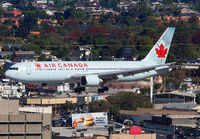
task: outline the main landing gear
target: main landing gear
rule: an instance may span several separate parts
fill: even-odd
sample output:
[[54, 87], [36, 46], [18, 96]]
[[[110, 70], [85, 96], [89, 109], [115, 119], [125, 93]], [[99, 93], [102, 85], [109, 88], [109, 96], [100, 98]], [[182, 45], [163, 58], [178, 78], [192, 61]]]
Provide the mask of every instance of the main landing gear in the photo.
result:
[[104, 91], [108, 91], [110, 89], [107, 87], [103, 87], [98, 89], [98, 93], [104, 93]]
[[81, 87], [80, 84], [81, 83], [76, 83], [78, 84], [70, 84], [70, 88], [76, 93], [82, 93], [80, 92], [85, 91], [85, 87]]
[[74, 92], [77, 93], [82, 93], [80, 92], [85, 91], [85, 87], [76, 87], [78, 88], [74, 88]]

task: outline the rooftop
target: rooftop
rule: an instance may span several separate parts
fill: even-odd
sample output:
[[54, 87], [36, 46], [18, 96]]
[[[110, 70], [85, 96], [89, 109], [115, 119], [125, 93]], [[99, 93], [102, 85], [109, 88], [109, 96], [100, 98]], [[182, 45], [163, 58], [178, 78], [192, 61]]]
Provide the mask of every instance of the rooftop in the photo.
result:
[[185, 110], [189, 110], [194, 109], [199, 106], [200, 106], [200, 105], [194, 104], [180, 103], [170, 103], [168, 104], [163, 108], [168, 109], [174, 109]]
[[159, 94], [154, 94], [154, 96], [162, 95], [169, 94], [176, 95], [185, 96], [192, 97], [196, 97], [196, 94], [192, 93], [184, 92], [175, 91], [171, 92], [167, 92]]
[[177, 115], [198, 115], [198, 113], [193, 111], [188, 111], [172, 110], [160, 110], [149, 108], [137, 108], [137, 111], [124, 110], [120, 110], [120, 114], [135, 115], [141, 115], [149, 113], [150, 114], [155, 116], [166, 115], [170, 116]]

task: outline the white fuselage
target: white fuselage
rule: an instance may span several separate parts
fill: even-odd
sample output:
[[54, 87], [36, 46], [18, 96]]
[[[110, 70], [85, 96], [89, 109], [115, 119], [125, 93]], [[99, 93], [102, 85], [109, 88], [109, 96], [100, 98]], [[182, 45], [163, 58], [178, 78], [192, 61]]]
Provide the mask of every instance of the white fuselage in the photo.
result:
[[[113, 72], [121, 70], [127, 70], [135, 68], [139, 68], [153, 65], [149, 62], [139, 61], [69, 61], [51, 62], [45, 61], [47, 62], [26, 62], [18, 63], [12, 66], [13, 67], [17, 67], [17, 70], [7, 70], [5, 74], [9, 78], [19, 81], [24, 82], [37, 82], [44, 83], [65, 82], [72, 82], [70, 83], [77, 82], [77, 81], [72, 78], [75, 75], [81, 74], [82, 75], [93, 74], [97, 74], [103, 72]], [[126, 76], [118, 75], [118, 79], [114, 80], [121, 82], [138, 80], [152, 76], [154, 76], [168, 71], [170, 70], [164, 71], [160, 71], [150, 70], [152, 71], [144, 72], [140, 73], [129, 76]]]

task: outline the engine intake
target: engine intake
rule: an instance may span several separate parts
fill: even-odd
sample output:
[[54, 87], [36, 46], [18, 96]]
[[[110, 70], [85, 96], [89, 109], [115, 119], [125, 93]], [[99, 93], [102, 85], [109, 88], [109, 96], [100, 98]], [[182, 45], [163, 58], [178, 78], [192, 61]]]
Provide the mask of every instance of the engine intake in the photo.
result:
[[97, 76], [99, 75], [87, 75], [82, 77], [81, 78], [81, 82], [80, 80], [81, 86], [98, 86], [100, 82], [101, 84], [102, 80]]

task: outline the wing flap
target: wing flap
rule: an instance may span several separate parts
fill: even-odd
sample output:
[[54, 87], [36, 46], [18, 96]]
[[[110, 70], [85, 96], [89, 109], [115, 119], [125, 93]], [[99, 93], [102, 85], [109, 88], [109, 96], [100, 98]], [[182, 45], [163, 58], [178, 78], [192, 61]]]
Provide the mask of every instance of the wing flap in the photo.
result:
[[170, 68], [169, 65], [170, 64], [164, 64], [162, 65], [157, 65], [145, 67], [135, 68], [130, 69], [126, 70], [115, 71], [107, 72], [99, 73], [99, 75], [98, 75], [101, 79], [105, 79], [109, 76], [116, 76], [121, 75], [125, 77], [128, 76], [144, 72], [147, 72], [152, 70], [156, 70], [156, 68], [161, 67]]

